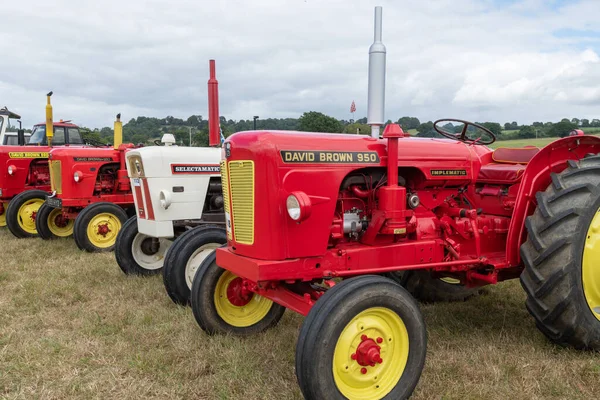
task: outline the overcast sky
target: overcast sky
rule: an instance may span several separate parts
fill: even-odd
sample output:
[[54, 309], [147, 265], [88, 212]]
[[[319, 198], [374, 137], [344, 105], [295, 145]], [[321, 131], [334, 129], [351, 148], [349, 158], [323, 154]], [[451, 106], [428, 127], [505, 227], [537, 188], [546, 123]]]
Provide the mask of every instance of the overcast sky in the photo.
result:
[[254, 114], [263, 117], [298, 117], [305, 111], [319, 111], [348, 120], [351, 101], [356, 100], [356, 118], [366, 116], [368, 49], [373, 39], [373, 6], [383, 5], [383, 41], [387, 48], [386, 120], [412, 115], [424, 120], [453, 117], [469, 120], [507, 122], [557, 121], [564, 117], [600, 118], [600, 0], [562, 1], [540, 0], [397, 0], [391, 1], [319, 0], [171, 1], [161, 0], [28, 0], [3, 2], [0, 29], [0, 105], [20, 113], [27, 127], [44, 119], [45, 93], [52, 89], [55, 118], [73, 119], [76, 123], [90, 127], [112, 126], [115, 113], [122, 112], [125, 121], [141, 115], [159, 117], [170, 115], [184, 119], [193, 114], [207, 115], [208, 59], [216, 58], [220, 92], [220, 112], [229, 119], [251, 119]]

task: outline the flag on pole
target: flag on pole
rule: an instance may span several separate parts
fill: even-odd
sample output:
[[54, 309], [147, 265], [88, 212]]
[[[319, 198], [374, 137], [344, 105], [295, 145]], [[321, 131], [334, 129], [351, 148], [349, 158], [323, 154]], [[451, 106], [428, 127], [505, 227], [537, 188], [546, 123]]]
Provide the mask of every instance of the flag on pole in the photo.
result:
[[220, 136], [221, 144], [223, 144], [225, 140], [225, 138], [221, 127], [219, 125]]
[[351, 107], [350, 108], [350, 112], [352, 113], [356, 112], [356, 108], [355, 101], [352, 101]]

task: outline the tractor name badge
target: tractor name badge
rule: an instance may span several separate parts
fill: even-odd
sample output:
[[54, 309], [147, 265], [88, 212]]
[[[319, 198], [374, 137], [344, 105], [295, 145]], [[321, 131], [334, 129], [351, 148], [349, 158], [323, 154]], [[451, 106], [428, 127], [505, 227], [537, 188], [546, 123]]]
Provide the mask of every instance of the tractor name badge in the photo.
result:
[[220, 173], [220, 165], [216, 164], [215, 165], [199, 164], [175, 164], [171, 166], [173, 174], [216, 174]]
[[369, 164], [380, 163], [380, 159], [377, 152], [336, 151], [304, 151], [282, 150], [280, 152], [283, 163], [304, 163], [327, 164], [355, 164], [360, 163]]
[[9, 152], [9, 158], [46, 158], [50, 157], [48, 152]]
[[74, 161], [81, 162], [87, 162], [106, 161], [113, 161], [112, 157], [73, 157]]
[[463, 169], [442, 170], [440, 169], [432, 169], [430, 172], [432, 177], [441, 176], [445, 177], [454, 176], [467, 176], [467, 171]]

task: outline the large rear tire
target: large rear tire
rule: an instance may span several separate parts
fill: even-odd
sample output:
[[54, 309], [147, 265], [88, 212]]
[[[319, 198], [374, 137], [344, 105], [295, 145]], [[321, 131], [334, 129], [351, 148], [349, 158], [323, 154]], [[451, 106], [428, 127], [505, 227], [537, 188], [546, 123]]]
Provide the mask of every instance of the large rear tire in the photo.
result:
[[124, 210], [120, 207], [112, 203], [100, 202], [91, 205], [83, 209], [76, 218], [74, 229], [74, 238], [79, 248], [88, 252], [105, 252], [112, 251], [115, 245], [117, 236], [122, 226], [127, 220], [127, 216]]
[[521, 276], [521, 283], [527, 294], [526, 307], [535, 320], [538, 327], [548, 338], [558, 344], [583, 349], [600, 350], [600, 156], [594, 155], [579, 161], [569, 161], [567, 169], [559, 174], [552, 174], [552, 183], [545, 191], [537, 193], [537, 210], [525, 221], [529, 237], [520, 249], [525, 268]]
[[45, 203], [38, 209], [35, 221], [36, 227], [39, 237], [45, 240], [68, 237], [73, 234], [74, 225], [74, 221], [65, 217], [64, 216], [61, 209], [52, 207]]
[[119, 232], [116, 239], [115, 252], [116, 261], [123, 272], [128, 275], [141, 275], [146, 276], [159, 274], [163, 266], [165, 256], [169, 247], [171, 246], [172, 240], [164, 238], [155, 238], [138, 232], [137, 217], [133, 216], [127, 220]]
[[37, 232], [35, 222], [36, 216], [39, 209], [44, 203], [47, 196], [46, 192], [39, 190], [27, 190], [14, 197], [10, 202], [6, 214], [6, 220], [8, 228], [13, 235], [18, 238], [37, 237]]
[[216, 254], [213, 250], [204, 260], [198, 269], [193, 282], [191, 294], [191, 303], [193, 314], [199, 326], [208, 334], [231, 334], [239, 336], [246, 336], [262, 332], [277, 324], [285, 312], [285, 307], [257, 294], [243, 292], [243, 280], [230, 272], [219, 267], [216, 263]]
[[337, 284], [320, 298], [309, 313], [302, 326], [296, 349], [296, 373], [301, 390], [305, 398], [310, 400], [323, 399], [406, 399], [412, 394], [420, 378], [425, 361], [427, 342], [426, 328], [417, 303], [405, 289], [388, 278], [377, 276], [359, 276]]
[[190, 301], [191, 288], [196, 271], [204, 259], [216, 249], [227, 242], [226, 233], [224, 229], [216, 226], [205, 225], [196, 227], [184, 233], [177, 238], [167, 253], [163, 268], [163, 281], [167, 292], [169, 296], [176, 304], [189, 305]]
[[453, 302], [464, 301], [480, 293], [480, 288], [469, 288], [460, 284], [460, 281], [450, 278], [437, 278], [432, 276], [429, 270], [413, 270], [399, 273], [393, 273], [389, 276], [408, 290], [411, 295], [421, 302]]

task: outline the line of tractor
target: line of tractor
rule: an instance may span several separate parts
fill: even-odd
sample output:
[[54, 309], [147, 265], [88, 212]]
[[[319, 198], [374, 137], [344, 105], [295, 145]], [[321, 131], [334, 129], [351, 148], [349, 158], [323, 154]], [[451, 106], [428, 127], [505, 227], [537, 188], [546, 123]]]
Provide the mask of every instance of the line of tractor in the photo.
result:
[[[91, 252], [114, 250], [117, 263], [125, 275], [162, 275], [167, 295], [177, 304], [189, 305], [200, 328], [207, 334], [255, 335], [277, 324], [287, 308], [305, 316], [296, 346], [296, 377], [306, 399], [408, 399], [419, 381], [427, 352], [427, 329], [417, 301], [463, 301], [478, 295], [480, 287], [519, 277], [527, 296], [526, 306], [542, 333], [555, 343], [584, 350], [600, 350], [600, 138], [586, 135], [569, 136], [542, 148], [490, 149], [495, 134], [477, 123], [454, 119], [437, 120], [433, 128], [444, 138], [413, 138], [395, 124], [384, 125], [386, 47], [382, 44], [382, 9], [375, 7], [375, 39], [369, 50], [369, 120], [372, 136], [271, 131], [238, 132], [222, 142], [219, 132], [218, 88], [214, 59], [209, 62], [209, 148], [176, 147], [173, 135], [164, 134], [160, 146], [141, 147], [122, 143], [122, 123], [116, 115], [114, 146], [84, 143], [76, 124], [52, 121], [51, 93], [47, 94], [46, 123], [35, 125], [28, 144], [22, 130], [18, 130], [18, 145], [0, 147], [0, 191], [2, 221], [17, 238], [37, 235], [46, 240], [72, 236], [80, 249]], [[19, 119], [18, 115], [2, 108], [0, 119]]]

